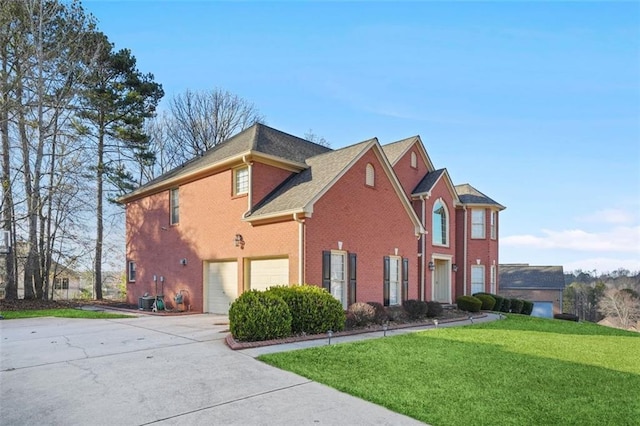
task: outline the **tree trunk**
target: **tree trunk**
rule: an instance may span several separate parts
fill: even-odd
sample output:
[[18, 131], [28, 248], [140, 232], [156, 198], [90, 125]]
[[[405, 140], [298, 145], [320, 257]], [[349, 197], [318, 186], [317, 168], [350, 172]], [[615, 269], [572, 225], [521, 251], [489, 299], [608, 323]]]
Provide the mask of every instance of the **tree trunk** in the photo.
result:
[[98, 160], [96, 174], [96, 199], [97, 203], [96, 220], [96, 240], [94, 264], [94, 274], [95, 298], [100, 301], [103, 298], [102, 293], [102, 258], [103, 236], [103, 183], [104, 165], [103, 161], [104, 153], [104, 142], [105, 134], [101, 125], [99, 132], [98, 143]]

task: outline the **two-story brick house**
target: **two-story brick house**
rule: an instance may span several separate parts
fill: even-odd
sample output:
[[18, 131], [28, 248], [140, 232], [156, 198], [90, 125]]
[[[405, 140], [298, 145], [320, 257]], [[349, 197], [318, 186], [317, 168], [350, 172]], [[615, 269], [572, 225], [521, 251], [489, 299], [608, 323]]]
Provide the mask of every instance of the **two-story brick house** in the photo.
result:
[[[126, 207], [127, 298], [133, 304], [145, 293], [162, 293], [169, 304], [177, 293], [183, 296], [185, 308], [196, 311], [226, 313], [230, 304], [242, 291], [292, 283], [307, 283], [323, 286], [346, 306], [357, 301], [375, 301], [389, 305], [398, 304], [407, 299], [437, 300], [448, 304], [455, 299], [460, 270], [458, 266], [467, 252], [457, 252], [459, 221], [455, 212], [465, 207], [445, 170], [435, 170], [418, 136], [383, 146], [375, 138], [337, 150], [327, 148], [257, 123], [203, 155], [159, 177], [120, 199]], [[497, 238], [487, 242], [497, 253]]]

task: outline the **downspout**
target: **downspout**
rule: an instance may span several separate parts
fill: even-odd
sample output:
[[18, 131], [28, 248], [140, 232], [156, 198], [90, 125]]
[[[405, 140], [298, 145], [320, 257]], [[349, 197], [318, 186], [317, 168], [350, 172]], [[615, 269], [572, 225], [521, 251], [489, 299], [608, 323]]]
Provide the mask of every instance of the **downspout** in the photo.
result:
[[[425, 259], [426, 255], [425, 251], [426, 247], [426, 237], [427, 233], [425, 228], [425, 232], [422, 236], [421, 247], [421, 278], [420, 276], [421, 284], [421, 300], [424, 301], [425, 299]], [[423, 227], [426, 227], [425, 220], [425, 214], [426, 208], [425, 197], [423, 194], [420, 198], [422, 202], [421, 209], [421, 219]]]
[[467, 210], [466, 206], [463, 206], [464, 216], [464, 233], [463, 256], [463, 283], [464, 287], [463, 291], [463, 295], [467, 295], [467, 245], [468, 227]]
[[293, 213], [293, 218], [298, 224], [298, 231], [299, 235], [298, 242], [298, 284], [304, 284], [304, 230], [304, 219], [299, 219], [298, 213]]
[[247, 216], [252, 210], [252, 162], [247, 161], [246, 155], [242, 155], [242, 162], [247, 165], [248, 171], [248, 184], [247, 201], [248, 205], [247, 210], [243, 215], [243, 218]]

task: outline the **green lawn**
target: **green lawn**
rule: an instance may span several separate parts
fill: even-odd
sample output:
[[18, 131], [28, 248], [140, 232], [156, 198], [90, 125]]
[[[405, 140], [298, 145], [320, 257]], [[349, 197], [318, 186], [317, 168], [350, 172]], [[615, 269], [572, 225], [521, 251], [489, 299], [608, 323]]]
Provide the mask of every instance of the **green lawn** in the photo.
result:
[[133, 317], [131, 315], [121, 314], [117, 314], [95, 311], [89, 311], [69, 308], [67, 309], [57, 309], [35, 310], [4, 311], [0, 314], [6, 319], [19, 319], [24, 318], [47, 317], [83, 318], [96, 319], [104, 319], [127, 318]]
[[506, 320], [461, 327], [432, 329], [428, 331], [378, 339], [261, 356], [263, 361], [433, 425], [640, 425], [640, 334], [590, 324], [510, 315]]

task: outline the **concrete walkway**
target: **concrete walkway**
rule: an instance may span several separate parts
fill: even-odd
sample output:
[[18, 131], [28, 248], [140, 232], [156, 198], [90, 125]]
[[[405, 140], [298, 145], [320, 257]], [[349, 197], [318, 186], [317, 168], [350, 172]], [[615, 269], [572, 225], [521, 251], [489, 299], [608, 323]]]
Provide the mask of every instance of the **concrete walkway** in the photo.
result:
[[[274, 368], [254, 359], [259, 354], [328, 344], [322, 340], [235, 351], [230, 350], [223, 341], [228, 331], [227, 317], [214, 315], [144, 316], [127, 319], [101, 320], [46, 318], [0, 321], [0, 425], [126, 425], [171, 424], [205, 425], [220, 424], [257, 425], [356, 424], [391, 425], [416, 425], [420, 422], [291, 373]], [[380, 337], [383, 333], [333, 338], [331, 344]], [[387, 331], [388, 335], [410, 332], [406, 330]]]

